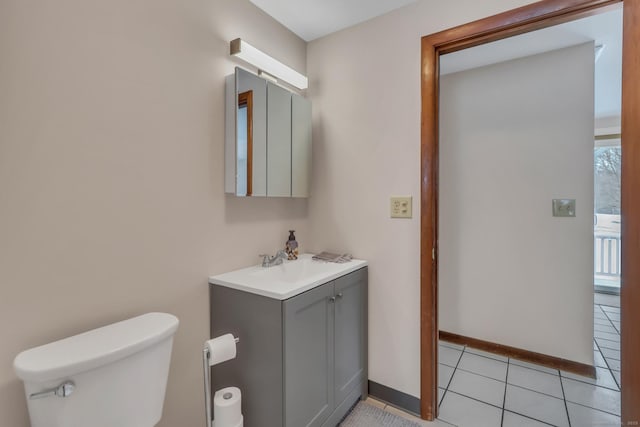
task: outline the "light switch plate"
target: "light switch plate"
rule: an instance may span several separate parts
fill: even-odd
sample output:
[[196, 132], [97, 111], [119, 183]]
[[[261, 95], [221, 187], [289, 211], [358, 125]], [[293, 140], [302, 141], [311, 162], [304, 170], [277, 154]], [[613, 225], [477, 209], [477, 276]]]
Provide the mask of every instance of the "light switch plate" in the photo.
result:
[[412, 196], [392, 196], [390, 200], [390, 214], [391, 218], [412, 218]]
[[552, 201], [553, 217], [576, 217], [576, 199], [553, 199]]

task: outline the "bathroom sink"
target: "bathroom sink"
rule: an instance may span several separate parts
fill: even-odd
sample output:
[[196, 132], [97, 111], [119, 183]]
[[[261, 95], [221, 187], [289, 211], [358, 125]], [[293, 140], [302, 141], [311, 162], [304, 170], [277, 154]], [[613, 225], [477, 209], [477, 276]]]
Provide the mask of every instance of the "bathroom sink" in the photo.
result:
[[312, 254], [301, 254], [298, 260], [284, 261], [283, 264], [270, 267], [264, 267], [258, 265], [210, 277], [209, 283], [228, 287], [281, 300], [287, 299], [306, 291], [316, 286], [366, 266], [366, 261], [354, 259], [349, 262], [341, 264], [312, 260]]
[[258, 277], [262, 280], [268, 279], [290, 283], [295, 283], [308, 278], [318, 275], [322, 275], [330, 270], [332, 266], [325, 262], [314, 261], [309, 257], [304, 257], [294, 261], [284, 261], [282, 264], [266, 268], [262, 267], [251, 271], [250, 275]]

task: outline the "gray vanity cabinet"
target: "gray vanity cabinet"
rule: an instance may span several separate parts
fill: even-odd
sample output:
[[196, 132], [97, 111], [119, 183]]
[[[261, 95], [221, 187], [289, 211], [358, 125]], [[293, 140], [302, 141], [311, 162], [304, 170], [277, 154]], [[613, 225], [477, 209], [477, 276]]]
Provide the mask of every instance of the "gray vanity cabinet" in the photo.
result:
[[213, 367], [212, 376], [213, 391], [228, 386], [238, 386], [242, 391], [242, 407], [245, 427], [335, 427], [357, 401], [367, 396], [367, 268], [365, 267], [283, 301], [217, 285], [211, 285], [211, 336], [232, 333], [240, 339], [236, 359]]

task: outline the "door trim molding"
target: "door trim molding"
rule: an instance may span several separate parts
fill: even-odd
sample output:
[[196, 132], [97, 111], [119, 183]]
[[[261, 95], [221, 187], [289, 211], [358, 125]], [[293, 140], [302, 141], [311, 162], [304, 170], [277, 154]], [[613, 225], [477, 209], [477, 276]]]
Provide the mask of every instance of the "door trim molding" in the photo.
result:
[[[619, 4], [622, 0], [543, 0], [513, 10], [422, 37], [421, 42], [421, 210], [420, 323], [421, 417], [430, 421], [437, 417], [437, 377], [438, 305], [438, 151], [438, 119], [439, 55], [459, 50], [600, 13]], [[640, 235], [640, 174], [640, 82], [637, 77], [640, 73], [640, 0], [623, 0], [623, 82], [622, 113], [622, 146], [625, 153], [622, 162], [622, 281], [622, 322], [627, 325], [640, 324], [640, 311], [632, 308], [640, 306]], [[640, 364], [636, 355], [640, 355], [640, 335], [633, 335], [629, 327], [622, 330], [622, 375], [624, 383], [622, 394], [622, 421], [640, 421]]]
[[588, 377], [596, 379], [596, 369], [594, 366], [565, 359], [514, 347], [470, 337], [460, 335], [440, 330], [439, 335], [440, 340], [470, 347], [506, 357], [512, 358], [531, 363]]

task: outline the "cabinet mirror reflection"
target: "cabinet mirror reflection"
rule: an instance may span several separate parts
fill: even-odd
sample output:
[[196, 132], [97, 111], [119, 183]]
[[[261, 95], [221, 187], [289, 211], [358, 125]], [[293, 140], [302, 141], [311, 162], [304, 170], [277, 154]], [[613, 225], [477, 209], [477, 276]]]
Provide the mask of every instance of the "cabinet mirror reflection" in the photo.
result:
[[270, 197], [308, 197], [309, 193], [311, 161], [311, 103], [301, 96], [240, 68], [236, 68], [235, 74], [227, 77], [226, 86], [226, 130], [225, 153], [225, 191], [237, 196]]

